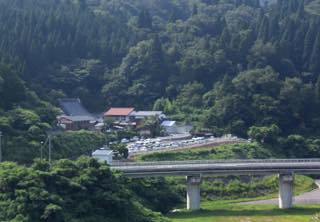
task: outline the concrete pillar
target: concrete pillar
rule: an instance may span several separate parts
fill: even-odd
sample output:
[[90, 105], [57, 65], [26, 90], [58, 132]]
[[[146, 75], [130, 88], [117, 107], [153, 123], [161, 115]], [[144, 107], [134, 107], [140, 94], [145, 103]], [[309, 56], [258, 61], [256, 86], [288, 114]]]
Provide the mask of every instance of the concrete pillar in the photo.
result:
[[188, 176], [186, 177], [187, 183], [187, 209], [192, 211], [199, 210], [200, 208], [200, 191], [201, 177], [200, 175], [198, 176]]
[[294, 180], [294, 175], [292, 174], [279, 174], [279, 208], [282, 209], [287, 209], [292, 207], [293, 198]]

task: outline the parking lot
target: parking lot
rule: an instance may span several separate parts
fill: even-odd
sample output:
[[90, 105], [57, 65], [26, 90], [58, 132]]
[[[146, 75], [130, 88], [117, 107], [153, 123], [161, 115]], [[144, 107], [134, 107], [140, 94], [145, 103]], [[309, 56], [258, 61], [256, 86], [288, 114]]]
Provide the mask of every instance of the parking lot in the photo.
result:
[[180, 149], [189, 148], [193, 148], [202, 147], [207, 145], [222, 144], [222, 143], [237, 142], [243, 141], [243, 139], [240, 139], [236, 137], [234, 137], [230, 135], [225, 135], [227, 136], [219, 137], [207, 137], [209, 138], [201, 137], [195, 137], [190, 139], [172, 140], [172, 141], [162, 138], [149, 139], [145, 139], [139, 140], [135, 142], [128, 143], [127, 147], [130, 155], [135, 155], [137, 154], [157, 151], [166, 151]]

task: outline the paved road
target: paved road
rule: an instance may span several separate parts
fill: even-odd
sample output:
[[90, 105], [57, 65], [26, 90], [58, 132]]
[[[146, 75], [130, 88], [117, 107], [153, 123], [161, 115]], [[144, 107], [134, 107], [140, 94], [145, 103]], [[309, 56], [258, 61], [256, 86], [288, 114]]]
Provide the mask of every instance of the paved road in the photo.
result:
[[[316, 183], [318, 186], [318, 188], [310, 192], [305, 193], [298, 196], [294, 197], [293, 202], [295, 204], [320, 204], [320, 181], [316, 181]], [[240, 203], [243, 204], [263, 204], [278, 205], [279, 200], [277, 199], [270, 199], [268, 200], [263, 200], [246, 202]]]

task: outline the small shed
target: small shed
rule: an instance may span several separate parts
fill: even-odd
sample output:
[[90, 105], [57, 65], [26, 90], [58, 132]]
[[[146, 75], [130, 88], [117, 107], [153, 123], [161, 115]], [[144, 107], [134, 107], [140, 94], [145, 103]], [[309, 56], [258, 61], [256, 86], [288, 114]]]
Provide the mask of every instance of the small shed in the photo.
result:
[[111, 150], [106, 146], [104, 147], [103, 147], [97, 150], [92, 153], [92, 157], [102, 162], [105, 161], [110, 165], [112, 164], [113, 158], [113, 154], [114, 154], [112, 150]]
[[170, 135], [171, 134], [175, 134], [177, 130], [176, 129], [176, 121], [170, 121], [166, 120], [168, 121], [164, 121], [161, 123], [161, 127], [163, 127], [166, 133]]
[[192, 125], [190, 125], [179, 123], [175, 121], [170, 121], [166, 120], [168, 121], [163, 121], [161, 124], [161, 126], [165, 131], [168, 135], [177, 134], [183, 134], [190, 133], [190, 132], [192, 129], [193, 128]]

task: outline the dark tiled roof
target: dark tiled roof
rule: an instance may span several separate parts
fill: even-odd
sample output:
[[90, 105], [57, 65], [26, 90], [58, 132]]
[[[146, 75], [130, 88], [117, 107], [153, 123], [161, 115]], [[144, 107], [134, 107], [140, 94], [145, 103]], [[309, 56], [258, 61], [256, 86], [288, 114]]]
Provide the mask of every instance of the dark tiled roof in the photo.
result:
[[65, 115], [72, 116], [91, 116], [91, 114], [85, 109], [81, 103], [80, 99], [69, 98], [65, 98], [65, 99], [58, 99], [60, 107], [63, 111]]
[[83, 121], [94, 121], [95, 119], [91, 116], [67, 116], [63, 115], [58, 117], [59, 118], [64, 118], [74, 122]]

